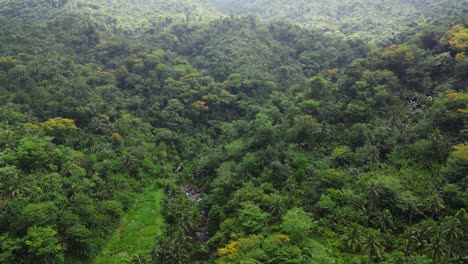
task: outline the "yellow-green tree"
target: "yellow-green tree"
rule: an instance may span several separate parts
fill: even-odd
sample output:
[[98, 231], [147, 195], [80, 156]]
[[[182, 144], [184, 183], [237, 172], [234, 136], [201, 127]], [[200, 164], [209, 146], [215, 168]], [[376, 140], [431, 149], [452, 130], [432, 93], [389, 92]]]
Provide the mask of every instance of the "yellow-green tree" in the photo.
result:
[[447, 171], [449, 180], [453, 182], [458, 182], [462, 180], [467, 177], [468, 173], [468, 141], [463, 143], [459, 144], [454, 147], [454, 151], [450, 155], [447, 164]]
[[49, 119], [41, 124], [41, 128], [47, 134], [54, 137], [54, 143], [64, 144], [70, 142], [73, 138], [74, 133], [77, 129], [74, 119], [70, 119], [61, 117], [58, 117]]

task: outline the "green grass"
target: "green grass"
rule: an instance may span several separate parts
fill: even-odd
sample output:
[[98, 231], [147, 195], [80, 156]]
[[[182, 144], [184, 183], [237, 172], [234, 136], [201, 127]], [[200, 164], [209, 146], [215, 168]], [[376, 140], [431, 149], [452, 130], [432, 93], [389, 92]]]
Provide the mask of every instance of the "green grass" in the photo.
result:
[[137, 196], [135, 203], [122, 219], [121, 223], [111, 238], [105, 246], [102, 251], [92, 262], [98, 264], [129, 263], [136, 256], [150, 252], [154, 246], [154, 242], [162, 237], [164, 222], [162, 214], [162, 207], [161, 203], [163, 196], [163, 191], [150, 186], [142, 193]]

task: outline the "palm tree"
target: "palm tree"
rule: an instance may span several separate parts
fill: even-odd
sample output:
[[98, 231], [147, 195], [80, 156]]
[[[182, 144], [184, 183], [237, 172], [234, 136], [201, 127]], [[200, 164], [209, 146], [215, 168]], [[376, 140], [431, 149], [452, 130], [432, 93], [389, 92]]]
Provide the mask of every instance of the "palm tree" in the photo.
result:
[[298, 191], [299, 187], [296, 180], [292, 177], [288, 177], [284, 184], [283, 190], [287, 192], [289, 198], [296, 197], [296, 195]]
[[190, 262], [190, 253], [189, 249], [192, 245], [185, 235], [183, 230], [179, 229], [175, 235], [166, 238], [162, 241], [156, 245], [153, 255], [153, 259], [156, 263], [160, 263], [181, 264]]
[[177, 227], [181, 228], [184, 232], [191, 233], [197, 227], [198, 223], [198, 218], [189, 212], [179, 214], [180, 217], [177, 220]]
[[421, 212], [420, 207], [421, 209], [422, 203], [420, 203], [415, 199], [409, 199], [403, 202], [405, 207], [404, 210], [408, 212], [409, 212], [408, 226], [412, 224], [412, 222], [414, 214], [420, 214]]
[[180, 228], [187, 233], [191, 233], [196, 228], [199, 223], [199, 213], [197, 209], [193, 206], [193, 202], [182, 196], [179, 196], [173, 200], [169, 202], [168, 208], [172, 213], [171, 218], [175, 225]]
[[459, 220], [457, 218], [453, 217], [446, 217], [442, 223], [441, 226], [442, 230], [441, 233], [443, 237], [449, 241], [450, 241], [454, 242], [462, 239], [464, 235], [464, 233], [462, 229], [461, 228], [461, 224]]
[[433, 263], [438, 263], [438, 259], [439, 261], [443, 256], [447, 255], [447, 246], [444, 239], [438, 235], [431, 239], [431, 244], [427, 244], [426, 250], [427, 250], [432, 259]]
[[188, 239], [187, 238], [182, 230], [179, 230], [178, 234], [177, 235], [171, 242], [171, 248], [172, 246], [171, 255], [171, 259], [170, 263], [179, 264], [181, 264], [188, 263], [190, 259], [190, 252], [189, 247], [190, 249], [192, 245]]
[[425, 206], [429, 212], [430, 212], [432, 217], [433, 217], [437, 214], [443, 209], [445, 208], [444, 201], [440, 198], [439, 194], [435, 193], [434, 193], [425, 200]]
[[367, 188], [367, 196], [368, 200], [371, 205], [375, 205], [375, 204], [383, 194], [385, 191], [382, 185], [376, 182], [370, 182]]
[[367, 198], [369, 202], [369, 206], [374, 208], [379, 207], [386, 208], [390, 208], [395, 206], [397, 202], [398, 190], [398, 184], [396, 179], [389, 177], [379, 180], [370, 182], [367, 186], [366, 190]]
[[442, 237], [446, 239], [449, 243], [448, 248], [448, 257], [452, 256], [451, 255], [452, 249], [452, 245], [458, 241], [459, 241], [464, 238], [464, 233], [462, 229], [461, 228], [461, 224], [459, 220], [457, 218], [453, 217], [446, 217], [442, 223], [441, 226], [441, 233]]
[[394, 230], [395, 228], [395, 226], [393, 216], [389, 210], [387, 209], [386, 209], [383, 211], [378, 213], [378, 214], [372, 221], [375, 227], [379, 228], [380, 230], [385, 232], [389, 230], [390, 229]]
[[413, 249], [413, 245], [414, 243], [412, 233], [412, 231], [410, 227], [407, 227], [403, 235], [403, 250], [405, 253], [405, 255], [410, 255]]
[[354, 222], [349, 233], [346, 237], [348, 247], [355, 253], [359, 251], [362, 245], [362, 238], [361, 234], [359, 230], [359, 226], [356, 224]]
[[278, 216], [282, 215], [285, 210], [285, 198], [284, 200], [282, 196], [275, 196], [275, 199], [273, 199], [268, 209], [270, 210], [268, 210], [272, 215], [276, 215]]
[[29, 183], [20, 177], [19, 175], [15, 175], [11, 180], [10, 184], [11, 184], [8, 188], [10, 198], [14, 198], [17, 196], [19, 196], [26, 193], [30, 191], [30, 190], [27, 185]]
[[422, 222], [417, 225], [410, 227], [406, 230], [406, 235], [407, 239], [406, 243], [408, 250], [411, 249], [416, 250], [426, 248], [426, 247], [429, 242], [430, 238], [434, 236], [434, 232], [433, 232], [436, 225], [436, 223], [432, 221], [425, 221], [427, 222]]
[[377, 259], [381, 259], [381, 252], [384, 248], [380, 241], [378, 232], [375, 232], [375, 230], [370, 230], [370, 232], [363, 237], [362, 240], [362, 249], [367, 252], [370, 256], [374, 258], [377, 257]]

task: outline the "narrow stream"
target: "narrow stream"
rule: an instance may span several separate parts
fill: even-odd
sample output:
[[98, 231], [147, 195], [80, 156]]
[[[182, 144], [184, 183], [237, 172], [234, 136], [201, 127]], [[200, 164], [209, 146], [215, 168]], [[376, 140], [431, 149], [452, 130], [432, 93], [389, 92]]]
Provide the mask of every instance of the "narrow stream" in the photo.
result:
[[[207, 219], [207, 213], [205, 210], [201, 210], [201, 217], [198, 229], [196, 232], [197, 237], [199, 240], [201, 244], [205, 244], [209, 239], [210, 237], [208, 233], [207, 231], [206, 233]], [[201, 193], [201, 189], [195, 186], [187, 185], [182, 185], [181, 189], [187, 196], [187, 197], [193, 201], [198, 203], [202, 200]]]

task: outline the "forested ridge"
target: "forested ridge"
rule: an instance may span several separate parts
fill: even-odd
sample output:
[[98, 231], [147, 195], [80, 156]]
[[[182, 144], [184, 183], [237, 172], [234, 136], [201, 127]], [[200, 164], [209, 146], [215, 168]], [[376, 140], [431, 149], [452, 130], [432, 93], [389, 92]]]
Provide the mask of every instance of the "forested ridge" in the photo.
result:
[[284, 1], [280, 0], [212, 0], [222, 10], [232, 14], [255, 14], [267, 19], [292, 21], [305, 27], [332, 30], [338, 30], [347, 35], [366, 39], [371, 42], [390, 43], [394, 41], [395, 33], [410, 29], [416, 25], [439, 24], [448, 25], [466, 14], [466, 2], [455, 0], [428, 1], [424, 0], [381, 0], [377, 1], [357, 0], [319, 0], [315, 1], [299, 0]]
[[0, 0], [0, 263], [465, 263], [468, 259], [468, 191], [468, 21], [466, 1], [445, 0], [403, 1], [290, 1], [158, 0]]

